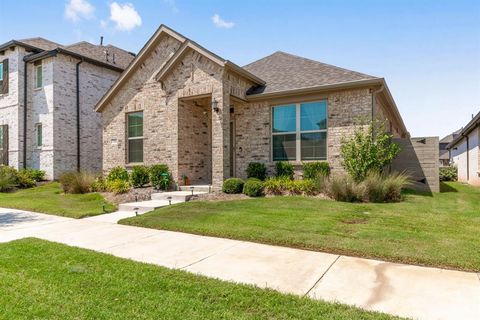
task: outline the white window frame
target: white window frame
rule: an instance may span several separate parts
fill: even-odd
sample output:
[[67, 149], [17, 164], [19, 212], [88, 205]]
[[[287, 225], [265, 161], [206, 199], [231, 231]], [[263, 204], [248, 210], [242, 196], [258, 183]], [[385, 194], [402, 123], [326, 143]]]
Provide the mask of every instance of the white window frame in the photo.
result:
[[[143, 147], [142, 154], [143, 161], [141, 162], [131, 162], [130, 160], [129, 147], [129, 141], [134, 140], [143, 140], [144, 142], [144, 136], [138, 137], [129, 137], [129, 115], [137, 113], [142, 113], [143, 117], [144, 115], [144, 111], [142, 110], [138, 110], [140, 111], [135, 111], [126, 113], [126, 136], [127, 140], [126, 147], [126, 152], [127, 164], [143, 163], [145, 160], [145, 151]], [[142, 124], [142, 132], [144, 132], [144, 121]], [[144, 120], [144, 116], [143, 118], [143, 122]]]
[[[36, 123], [35, 126], [35, 145], [38, 149], [39, 148], [43, 147], [43, 127], [42, 123]], [[42, 144], [38, 144], [39, 140], [40, 137], [41, 143]]]
[[[271, 107], [271, 114], [270, 118], [272, 123], [271, 124], [271, 161], [274, 162], [282, 161], [293, 162], [302, 162], [325, 161], [328, 159], [328, 142], [326, 142], [325, 158], [320, 159], [308, 160], [301, 160], [301, 134], [310, 133], [326, 133], [326, 139], [328, 139], [328, 99], [321, 99], [314, 101], [304, 101], [296, 103], [291, 103], [281, 104], [275, 105]], [[301, 131], [301, 104], [308, 103], [314, 103], [317, 102], [326, 102], [326, 128], [318, 130], [311, 130]], [[276, 107], [289, 106], [294, 105], [296, 109], [296, 130], [288, 132], [273, 132], [274, 121], [273, 116], [273, 109]], [[289, 135], [290, 134], [296, 134], [296, 146], [295, 144], [296, 152], [296, 158], [293, 160], [274, 160], [273, 147], [273, 136]]]
[[[39, 89], [43, 87], [43, 67], [41, 63], [37, 65], [34, 65], [34, 89]], [[38, 71], [36, 71], [40, 68], [42, 76], [41, 77], [41, 82], [39, 86], [38, 84]]]
[[0, 81], [3, 81], [3, 62], [0, 62]]

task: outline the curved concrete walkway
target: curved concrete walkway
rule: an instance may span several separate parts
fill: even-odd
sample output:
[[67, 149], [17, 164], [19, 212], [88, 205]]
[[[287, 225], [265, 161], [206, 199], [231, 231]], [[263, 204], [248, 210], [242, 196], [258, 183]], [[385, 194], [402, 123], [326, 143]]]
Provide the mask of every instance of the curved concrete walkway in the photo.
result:
[[274, 289], [281, 292], [355, 305], [365, 309], [379, 311], [401, 316], [422, 319], [480, 319], [480, 274], [414, 266], [274, 246], [160, 230], [156, 230], [115, 224], [114, 214], [108, 219], [95, 218], [79, 220], [16, 210], [0, 208], [0, 243], [26, 237], [34, 237], [92, 250], [134, 260], [187, 271], [224, 280], [250, 284]]

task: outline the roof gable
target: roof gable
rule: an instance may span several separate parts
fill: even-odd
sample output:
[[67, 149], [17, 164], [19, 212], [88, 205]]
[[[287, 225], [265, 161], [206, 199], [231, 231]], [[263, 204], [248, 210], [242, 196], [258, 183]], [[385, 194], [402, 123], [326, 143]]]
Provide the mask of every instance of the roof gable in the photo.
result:
[[379, 78], [354, 71], [349, 70], [326, 64], [283, 52], [279, 51], [271, 55], [244, 66], [243, 68], [266, 81], [266, 85], [248, 93], [251, 94], [258, 94], [285, 91], [320, 86], [374, 79], [379, 79]]

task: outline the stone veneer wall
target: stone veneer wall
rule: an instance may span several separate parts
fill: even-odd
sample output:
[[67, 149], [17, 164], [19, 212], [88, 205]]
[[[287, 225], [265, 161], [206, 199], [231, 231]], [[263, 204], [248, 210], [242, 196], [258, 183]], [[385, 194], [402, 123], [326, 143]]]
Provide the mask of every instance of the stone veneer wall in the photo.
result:
[[211, 112], [210, 99], [182, 101], [178, 102], [178, 155], [179, 157], [178, 162], [179, 182], [182, 182], [180, 178], [185, 175], [190, 179], [191, 184], [207, 184], [211, 183], [212, 171], [212, 156], [211, 133]]

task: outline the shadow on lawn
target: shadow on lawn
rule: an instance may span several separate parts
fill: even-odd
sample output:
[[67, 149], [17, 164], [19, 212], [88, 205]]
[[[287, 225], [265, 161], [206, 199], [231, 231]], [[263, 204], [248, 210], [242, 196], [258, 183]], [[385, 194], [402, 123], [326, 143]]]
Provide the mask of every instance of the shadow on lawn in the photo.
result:
[[457, 192], [459, 191], [455, 188], [443, 182], [440, 182], [440, 192], [442, 193], [453, 192]]

